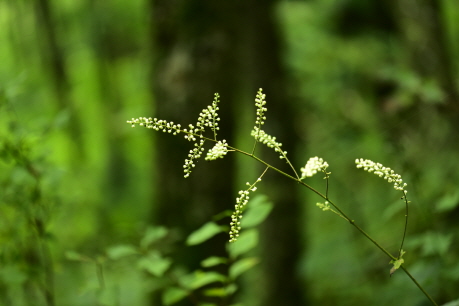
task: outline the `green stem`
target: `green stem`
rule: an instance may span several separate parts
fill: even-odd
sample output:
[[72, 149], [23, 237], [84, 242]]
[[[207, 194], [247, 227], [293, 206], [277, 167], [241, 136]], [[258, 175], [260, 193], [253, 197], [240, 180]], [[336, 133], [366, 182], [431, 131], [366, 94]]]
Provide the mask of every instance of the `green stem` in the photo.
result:
[[[293, 180], [309, 189], [331, 204], [342, 216], [344, 218], [362, 234], [369, 240], [378, 248], [392, 260], [396, 260], [398, 259], [389, 252], [377, 242], [351, 219], [335, 204], [329, 199], [328, 200], [328, 195], [324, 195], [309, 185], [294, 177], [274, 167], [257, 157], [246, 152], [239, 150], [235, 148], [231, 148], [234, 150], [243, 154], [247, 155], [251, 157], [277, 172]], [[401, 266], [402, 270], [406, 273], [415, 284], [423, 293], [429, 300], [433, 305], [438, 306], [438, 305], [432, 298], [409, 272], [402, 264]], [[406, 234], [406, 230], [407, 220], [408, 211], [406, 211], [405, 231], [403, 236], [402, 245]], [[408, 203], [406, 203], [406, 210], [408, 209]], [[405, 201], [407, 201], [406, 198], [405, 196]]]
[[399, 256], [398, 258], [400, 259], [402, 255], [404, 241], [406, 236], [408, 221], [408, 200], [407, 200], [405, 192], [403, 191], [404, 196], [403, 197], [403, 198], [405, 202], [405, 222], [404, 231], [400, 247], [399, 252]]
[[417, 281], [408, 271], [402, 264], [400, 267], [408, 276], [424, 294], [430, 301], [433, 305], [438, 306], [438, 305], [433, 299], [423, 288]]
[[[342, 211], [338, 206], [328, 199], [328, 186], [327, 187], [327, 194], [324, 195], [309, 185], [303, 182], [299, 179], [297, 174], [294, 168], [284, 154], [284, 156], [297, 177], [294, 177], [260, 159], [253, 154], [255, 152], [249, 153], [230, 146], [227, 146], [229, 150], [235, 151], [248, 156], [254, 159], [263, 164], [267, 167], [279, 173], [284, 176], [293, 180], [300, 184], [309, 189], [328, 202], [353, 226], [368, 239], [378, 248], [392, 260], [397, 260], [397, 258], [395, 257], [385, 249], [370, 236]], [[433, 305], [438, 306], [438, 305], [408, 271], [402, 264], [401, 267], [402, 269], [430, 301]], [[196, 135], [193, 133], [186, 132], [178, 128], [177, 131], [193, 135], [210, 141], [217, 142], [217, 140], [208, 138], [201, 135]], [[406, 214], [405, 229], [402, 241], [402, 247], [406, 232], [407, 219], [408, 211], [408, 204], [405, 196], [406, 208]], [[256, 141], [253, 150], [254, 152], [257, 141]]]

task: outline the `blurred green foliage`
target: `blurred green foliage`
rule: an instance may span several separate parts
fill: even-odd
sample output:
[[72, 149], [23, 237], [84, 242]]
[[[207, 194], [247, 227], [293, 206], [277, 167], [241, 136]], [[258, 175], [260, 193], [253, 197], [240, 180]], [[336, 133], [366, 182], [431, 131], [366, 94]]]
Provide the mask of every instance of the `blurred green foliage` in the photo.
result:
[[[150, 7], [146, 1], [4, 1], [0, 2], [0, 305], [33, 305], [148, 305], [151, 291], [163, 289], [162, 304], [168, 305], [182, 300], [195, 290], [203, 288], [204, 295], [218, 297], [229, 295], [236, 290], [235, 279], [243, 275], [240, 286], [245, 289], [240, 297], [248, 305], [256, 305], [259, 280], [262, 274], [257, 265], [267, 254], [260, 254], [257, 248], [261, 232], [256, 228], [246, 230], [240, 240], [229, 248], [229, 258], [215, 257], [211, 249], [199, 269], [174, 267], [173, 252], [186, 252], [186, 241], [191, 245], [204, 242], [225, 229], [212, 221], [195, 233], [181, 233], [179, 229], [167, 229], [150, 223], [155, 212], [155, 185], [163, 174], [154, 173], [155, 135], [151, 131], [136, 129], [134, 133], [124, 121], [133, 117], [154, 115], [155, 107], [150, 80], [154, 52], [160, 52], [160, 46], [152, 46], [147, 25]], [[422, 74], [414, 69], [407, 41], [396, 33], [396, 25], [373, 22], [376, 18], [356, 18], [360, 23], [346, 26], [347, 16], [379, 14], [361, 1], [318, 0], [314, 1], [280, 1], [276, 9], [279, 28], [285, 40], [283, 57], [297, 100], [289, 101], [296, 111], [294, 121], [300, 159], [296, 161], [297, 170], [312, 156], [321, 156], [331, 165], [330, 197], [336, 200], [380, 242], [395, 254], [402, 234], [404, 207], [395, 191], [377, 178], [354, 169], [354, 158], [369, 158], [396, 169], [407, 182], [411, 202], [405, 264], [440, 304], [456, 299], [459, 282], [458, 216], [459, 210], [459, 171], [457, 122], [440, 110], [451, 93], [444, 90], [438, 76]], [[305, 190], [303, 219], [304, 255], [297, 268], [312, 303], [323, 305], [428, 305], [417, 288], [399, 271], [389, 278], [389, 261], [345, 222], [316, 208], [316, 198]], [[457, 76], [459, 46], [459, 5], [453, 1], [443, 1], [442, 19], [450, 49], [451, 68]], [[245, 227], [255, 227], [271, 213], [272, 206], [261, 200], [245, 217]], [[320, 189], [324, 182], [320, 177], [311, 179], [310, 184]], [[179, 281], [170, 283], [164, 276], [173, 270]], [[227, 275], [210, 269], [226, 264]], [[217, 283], [225, 286], [205, 286]]]

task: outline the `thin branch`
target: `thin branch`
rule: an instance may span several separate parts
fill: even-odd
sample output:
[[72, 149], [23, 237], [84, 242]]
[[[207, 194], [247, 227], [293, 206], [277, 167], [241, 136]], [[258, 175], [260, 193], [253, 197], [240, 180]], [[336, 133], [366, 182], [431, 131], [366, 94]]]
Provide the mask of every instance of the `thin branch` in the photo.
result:
[[401, 258], [402, 254], [402, 250], [404, 242], [406, 235], [408, 223], [408, 203], [409, 203], [406, 197], [406, 196], [405, 192], [402, 193], [404, 194], [403, 198], [405, 202], [405, 222], [404, 231], [400, 247], [399, 252], [399, 259]]

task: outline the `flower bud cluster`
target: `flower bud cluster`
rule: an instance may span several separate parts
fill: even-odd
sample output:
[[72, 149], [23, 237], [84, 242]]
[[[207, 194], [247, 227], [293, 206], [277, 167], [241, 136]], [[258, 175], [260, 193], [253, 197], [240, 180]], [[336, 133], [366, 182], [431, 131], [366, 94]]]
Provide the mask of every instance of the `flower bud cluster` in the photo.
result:
[[381, 163], [376, 163], [370, 160], [361, 158], [355, 160], [357, 168], [363, 168], [363, 170], [371, 173], [372, 172], [380, 177], [382, 177], [390, 183], [394, 183], [394, 189], [403, 191], [405, 195], [408, 191], [404, 188], [408, 185], [404, 183], [400, 175], [395, 173], [391, 168], [385, 167]]
[[193, 124], [189, 124], [188, 127], [190, 128], [186, 129], [187, 128], [183, 129], [183, 131], [186, 135], [183, 137], [189, 141], [197, 141], [197, 135], [202, 136], [203, 130], [204, 132], [204, 127], [202, 123], [199, 122], [199, 119], [195, 127]]
[[175, 124], [172, 122], [168, 122], [168, 121], [155, 118], [153, 120], [150, 116], [150, 118], [142, 117], [138, 117], [140, 118], [131, 118], [133, 119], [127, 121], [127, 123], [131, 124], [132, 127], [134, 127], [138, 124], [139, 126], [148, 128], [153, 129], [157, 131], [161, 131], [169, 133], [176, 135], [181, 132], [181, 125], [179, 124]]
[[214, 98], [212, 105], [210, 105], [199, 114], [198, 122], [201, 122], [202, 125], [206, 126], [211, 128], [214, 133], [214, 137], [216, 137], [217, 133], [216, 131], [219, 130], [218, 123], [220, 119], [217, 113], [219, 109], [218, 105], [219, 101], [219, 97], [220, 97], [218, 93], [215, 93]]
[[215, 144], [213, 148], [209, 150], [205, 159], [209, 161], [219, 159], [217, 158], [222, 158], [227, 154], [228, 150], [226, 140], [222, 140], [224, 141], [219, 141]]
[[317, 173], [320, 172], [325, 172], [328, 166], [329, 166], [328, 163], [323, 160], [323, 159], [316, 156], [309, 159], [304, 167], [300, 169], [301, 173], [301, 179], [303, 179], [307, 177], [311, 177]]
[[254, 128], [251, 133], [251, 137], [252, 136], [258, 141], [266, 145], [271, 148], [274, 148], [275, 152], [279, 152], [281, 153], [280, 158], [283, 159], [287, 155], [287, 151], [282, 151], [281, 149], [282, 143], [280, 143], [276, 141], [276, 137], [274, 137], [268, 134], [264, 131], [258, 128], [259, 127], [254, 127]]
[[229, 242], [234, 242], [238, 239], [241, 228], [241, 224], [240, 220], [242, 219], [242, 213], [250, 198], [249, 193], [257, 190], [256, 184], [262, 180], [259, 177], [256, 182], [252, 186], [249, 182], [245, 183], [250, 187], [246, 190], [239, 190], [239, 195], [236, 199], [235, 211], [233, 213], [231, 217], [230, 227], [230, 238]]
[[185, 163], [183, 166], [185, 174], [184, 177], [187, 178], [191, 174], [192, 170], [195, 166], [194, 160], [199, 159], [201, 156], [204, 150], [203, 146], [205, 141], [202, 138], [199, 143], [195, 142], [194, 145], [194, 149], [190, 150], [188, 155], [188, 159], [185, 159]]
[[[195, 161], [201, 157], [204, 150], [203, 146], [205, 141], [204, 133], [207, 126], [213, 131], [215, 141], [216, 140], [217, 132], [220, 119], [218, 115], [219, 106], [218, 105], [220, 97], [218, 93], [215, 93], [213, 103], [201, 111], [198, 117], [196, 124], [189, 124], [187, 128], [182, 128], [180, 124], [176, 124], [163, 120], [141, 117], [127, 121], [133, 128], [137, 125], [156, 130], [171, 133], [174, 135], [181, 133], [185, 133], [184, 138], [189, 141], [194, 142], [194, 148], [190, 150], [187, 158], [183, 166], [185, 174], [185, 178], [189, 177], [195, 165]], [[214, 160], [218, 158], [223, 158], [228, 152], [226, 140], [218, 142], [208, 153], [205, 159], [208, 160]]]
[[257, 108], [256, 115], [257, 115], [256, 119], [255, 124], [259, 126], [263, 125], [265, 120], [266, 120], [266, 116], [264, 114], [267, 110], [266, 106], [265, 108], [266, 102], [266, 95], [262, 93], [262, 88], [260, 88], [257, 93], [255, 101], [255, 105]]
[[331, 210], [330, 203], [327, 201], [324, 202], [326, 203], [316, 203], [316, 206], [323, 210], [324, 211], [326, 211]]

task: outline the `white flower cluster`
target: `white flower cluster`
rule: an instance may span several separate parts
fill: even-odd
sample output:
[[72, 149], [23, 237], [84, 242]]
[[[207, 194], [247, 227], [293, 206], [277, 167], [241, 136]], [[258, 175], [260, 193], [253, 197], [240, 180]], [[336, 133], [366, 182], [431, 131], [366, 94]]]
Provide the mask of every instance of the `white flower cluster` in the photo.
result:
[[255, 126], [251, 133], [251, 137], [252, 136], [258, 141], [266, 145], [271, 148], [274, 148], [275, 152], [279, 152], [281, 153], [280, 158], [283, 159], [287, 155], [287, 151], [282, 151], [281, 149], [282, 143], [280, 143], [276, 141], [276, 137], [274, 137], [266, 133], [262, 130]]
[[199, 125], [203, 125], [211, 128], [214, 133], [214, 137], [216, 137], [217, 133], [216, 131], [219, 130], [218, 123], [220, 119], [217, 112], [219, 109], [218, 105], [219, 101], [219, 97], [220, 97], [218, 93], [215, 93], [214, 98], [212, 105], [210, 105], [199, 114], [198, 122]]
[[320, 172], [325, 172], [327, 167], [329, 166], [328, 163], [323, 160], [323, 159], [316, 156], [309, 159], [304, 167], [300, 169], [301, 171], [301, 179], [303, 179], [307, 177], [311, 177], [317, 173]]
[[[219, 130], [218, 122], [220, 119], [217, 113], [219, 109], [218, 105], [220, 97], [218, 93], [215, 93], [213, 103], [201, 111], [195, 125], [189, 124], [187, 128], [182, 128], [180, 124], [176, 124], [163, 120], [141, 117], [127, 121], [133, 128], [137, 125], [156, 130], [171, 133], [174, 135], [181, 133], [185, 134], [184, 138], [189, 141], [194, 142], [194, 148], [190, 150], [187, 158], [183, 166], [185, 174], [185, 178], [189, 177], [195, 165], [195, 161], [201, 157], [204, 150], [203, 146], [205, 141], [203, 134], [205, 132], [205, 128], [209, 127], [213, 132], [215, 140], [217, 135], [217, 130]], [[206, 160], [212, 160], [223, 157], [228, 151], [226, 141], [224, 140], [218, 142], [209, 152], [207, 155]]]
[[402, 191], [406, 194], [408, 192], [405, 188], [408, 184], [404, 183], [400, 175], [395, 173], [391, 168], [385, 167], [380, 163], [376, 163], [370, 160], [361, 158], [355, 160], [357, 168], [362, 168], [366, 171], [371, 173], [372, 172], [380, 177], [382, 177], [390, 183], [394, 183], [394, 189]]
[[189, 151], [188, 158], [190, 159], [185, 159], [185, 163], [183, 166], [185, 174], [184, 177], [187, 178], [191, 174], [192, 170], [195, 166], [194, 160], [199, 159], [201, 156], [204, 150], [203, 146], [205, 141], [202, 138], [199, 143], [194, 143], [194, 147], [193, 149]]
[[151, 117], [149, 118], [144, 117], [141, 117], [137, 118], [131, 118], [133, 119], [127, 121], [127, 123], [131, 124], [132, 127], [135, 127], [137, 123], [140, 126], [153, 129], [157, 131], [161, 131], [169, 133], [176, 135], [181, 132], [181, 125], [179, 124], [174, 124], [173, 122], [169, 122], [165, 120], [159, 120], [156, 118], [152, 119]]
[[257, 112], [256, 110], [257, 116], [255, 123], [260, 126], [264, 124], [264, 120], [266, 120], [266, 116], [264, 114], [267, 110], [266, 106], [265, 108], [266, 102], [266, 95], [262, 93], [262, 88], [260, 88], [257, 93], [255, 101], [255, 105], [257, 108]]
[[183, 129], [183, 132], [186, 134], [184, 138], [188, 140], [189, 141], [195, 141], [197, 140], [196, 136], [202, 137], [202, 133], [204, 132], [204, 127], [202, 123], [201, 123], [198, 118], [198, 121], [196, 125], [196, 128], [193, 124], [189, 124], [188, 127], [190, 128], [186, 129], [187, 128]]
[[326, 211], [331, 210], [330, 203], [327, 201], [324, 202], [326, 203], [316, 203], [316, 206], [323, 210], [324, 211]]
[[239, 190], [239, 197], [236, 198], [235, 210], [232, 215], [230, 225], [231, 226], [229, 236], [230, 234], [230, 238], [229, 242], [234, 242], [238, 239], [241, 228], [240, 223], [241, 225], [240, 219], [242, 219], [242, 213], [250, 198], [249, 195], [251, 191], [256, 191], [257, 187], [255, 185], [262, 180], [259, 177], [256, 182], [252, 186], [249, 182], [245, 183], [250, 187], [246, 190]]
[[209, 161], [219, 159], [217, 158], [222, 158], [227, 154], [228, 150], [226, 140], [222, 140], [224, 141], [219, 141], [215, 144], [213, 148], [209, 150], [205, 159]]

